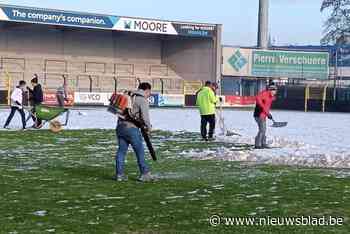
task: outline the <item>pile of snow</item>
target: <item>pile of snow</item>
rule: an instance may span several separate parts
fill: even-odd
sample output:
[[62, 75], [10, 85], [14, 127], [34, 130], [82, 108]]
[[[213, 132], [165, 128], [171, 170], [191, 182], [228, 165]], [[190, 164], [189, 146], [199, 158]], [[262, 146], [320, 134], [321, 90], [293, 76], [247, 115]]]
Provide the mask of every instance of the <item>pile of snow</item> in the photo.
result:
[[[273, 111], [274, 118], [278, 121], [289, 121], [288, 127], [276, 129], [268, 128], [268, 140], [275, 149], [265, 150], [250, 150], [234, 151], [229, 148], [217, 148], [215, 152], [207, 151], [199, 152], [185, 152], [187, 157], [194, 157], [200, 159], [213, 158], [221, 160], [240, 161], [246, 161], [260, 163], [322, 167], [350, 168], [350, 142], [348, 133], [350, 129], [350, 118], [349, 114], [334, 113], [308, 113], [288, 111]], [[196, 109], [151, 109], [151, 115], [152, 123], [155, 129], [175, 131], [199, 132], [200, 118]], [[224, 110], [225, 122], [228, 130], [240, 133], [243, 137], [222, 137], [218, 136], [218, 141], [222, 141], [236, 143], [253, 144], [257, 129], [256, 124], [252, 116], [252, 111], [236, 110]], [[81, 110], [71, 110], [69, 125], [66, 129], [114, 129], [116, 125], [116, 118], [104, 109], [85, 109]], [[0, 124], [4, 123], [10, 110], [0, 110]], [[18, 113], [12, 123], [12, 127], [20, 128], [20, 121]]]
[[[272, 149], [256, 150], [252, 148], [248, 150], [237, 150], [237, 148], [233, 148], [221, 147], [214, 150], [213, 149], [200, 152], [194, 151], [182, 152], [184, 156], [200, 160], [220, 160], [227, 161], [250, 162], [261, 164], [283, 165], [308, 167], [327, 168], [350, 168], [350, 153], [330, 152], [330, 151], [326, 153], [315, 146], [294, 141], [290, 141], [286, 139], [276, 137], [270, 140], [270, 144], [273, 148]], [[245, 143], [253, 144], [252, 138], [234, 138], [223, 137], [218, 139], [220, 141], [224, 141], [228, 143], [240, 143], [247, 144]]]
[[[184, 152], [182, 156], [200, 159], [208, 159], [262, 163], [285, 165], [294, 165], [312, 167], [343, 168], [350, 168], [350, 141], [348, 132], [350, 129], [350, 118], [349, 114], [337, 113], [309, 113], [289, 111], [273, 111], [274, 118], [278, 121], [289, 121], [288, 127], [284, 128], [268, 128], [268, 141], [274, 149], [264, 150], [240, 150], [227, 148], [223, 147], [212, 150], [202, 151]], [[253, 145], [257, 129], [256, 124], [252, 116], [252, 111], [236, 110], [224, 110], [224, 116], [227, 129], [241, 134], [242, 138], [237, 136], [229, 137], [218, 136], [217, 140], [221, 142], [249, 144]], [[173, 131], [177, 131], [181, 130], [198, 132], [200, 119], [196, 110], [179, 110], [174, 109], [165, 111], [157, 110], [154, 116], [156, 124], [162, 129]]]

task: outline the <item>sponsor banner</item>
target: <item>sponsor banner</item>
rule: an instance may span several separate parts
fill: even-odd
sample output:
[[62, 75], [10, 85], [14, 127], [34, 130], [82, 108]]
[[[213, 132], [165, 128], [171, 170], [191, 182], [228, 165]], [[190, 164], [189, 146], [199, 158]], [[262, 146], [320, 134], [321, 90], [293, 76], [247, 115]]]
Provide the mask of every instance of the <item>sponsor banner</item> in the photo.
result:
[[197, 24], [187, 24], [173, 23], [173, 26], [177, 32], [178, 35], [192, 36], [195, 37], [214, 37], [216, 32], [216, 26], [205, 25]]
[[[57, 106], [58, 104], [56, 93], [57, 92], [51, 91], [47, 91], [45, 92], [44, 93], [44, 102], [42, 102], [46, 105], [53, 106]], [[68, 92], [68, 96], [67, 99], [69, 99], [65, 101], [65, 106], [73, 106], [74, 104], [74, 92]]]
[[168, 21], [164, 21], [144, 19], [137, 18], [121, 17], [118, 21], [114, 27], [114, 29], [122, 31], [126, 31], [148, 33], [160, 34], [175, 35], [179, 35], [197, 37], [214, 37], [216, 32], [216, 26], [212, 25], [192, 24], [173, 23]]
[[346, 44], [338, 45], [317, 46], [291, 46], [279, 47], [275, 47], [276, 49], [285, 50], [310, 51], [317, 51], [322, 52], [327, 51], [329, 54], [330, 66], [335, 68], [336, 64], [338, 68], [341, 67], [349, 67], [350, 65], [350, 46], [347, 42]]
[[290, 78], [313, 79], [327, 79], [329, 74], [329, 54], [326, 52], [301, 52], [291, 51], [269, 50], [260, 50], [241, 48], [223, 47], [223, 57], [224, 61], [223, 68], [223, 75], [226, 76], [251, 77], [269, 77], [278, 78], [285, 77]]
[[177, 32], [173, 26], [171, 22], [164, 21], [150, 20], [134, 18], [129, 18], [123, 17], [115, 24], [114, 29], [122, 31], [140, 32], [145, 33], [163, 34], [172, 35], [177, 35]]
[[272, 51], [254, 50], [252, 60], [252, 76], [275, 77], [305, 78], [326, 79], [328, 78], [329, 70], [329, 54], [320, 52], [305, 52], [283, 51]]
[[0, 7], [0, 19], [4, 20], [20, 22], [36, 23], [49, 24], [69, 26], [82, 27], [97, 28], [108, 29], [112, 29], [117, 22], [120, 17], [112, 16], [108, 16], [87, 14], [73, 13], [61, 11], [56, 11], [41, 9], [30, 8], [16, 7]]
[[226, 76], [251, 76], [251, 60], [252, 50], [250, 49], [235, 48], [229, 47], [224, 47], [223, 50], [223, 57], [224, 61], [223, 68], [223, 75]]
[[7, 21], [21, 22], [41, 24], [60, 25], [64, 26], [79, 27], [94, 28], [112, 30], [136, 32], [158, 34], [175, 35], [179, 35], [195, 37], [215, 37], [216, 25], [181, 23], [159, 20], [124, 17], [106, 15], [83, 13], [54, 10], [14, 6], [0, 5], [0, 20]]
[[149, 104], [149, 105], [154, 107], [159, 105], [159, 94], [150, 94], [152, 95], [148, 98]]
[[102, 105], [106, 106], [109, 104], [109, 100], [112, 94], [113, 93], [99, 93], [79, 92], [75, 92], [74, 95], [75, 104], [92, 105]]
[[225, 106], [228, 107], [250, 107], [255, 106], [256, 98], [255, 96], [225, 96]]
[[162, 94], [164, 95], [159, 95], [159, 106], [167, 107], [184, 106], [185, 104], [185, 96], [183, 95], [168, 95]]

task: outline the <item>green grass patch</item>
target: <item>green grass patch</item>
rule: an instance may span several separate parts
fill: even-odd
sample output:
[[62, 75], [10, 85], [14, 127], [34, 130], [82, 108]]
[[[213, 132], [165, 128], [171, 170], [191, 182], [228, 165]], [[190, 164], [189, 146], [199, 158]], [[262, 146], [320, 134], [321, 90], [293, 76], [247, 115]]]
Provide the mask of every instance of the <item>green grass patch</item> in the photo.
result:
[[[129, 177], [129, 182], [118, 183], [112, 180], [114, 173], [114, 157], [116, 149], [115, 132], [108, 130], [88, 130], [84, 131], [65, 131], [59, 134], [55, 134], [45, 131], [11, 132], [0, 132], [0, 196], [1, 200], [0, 213], [0, 233], [194, 233], [350, 233], [350, 178], [346, 176], [339, 176], [340, 171], [321, 169], [309, 169], [292, 167], [259, 165], [250, 165], [234, 162], [196, 160], [186, 157], [185, 151], [200, 151], [220, 147], [225, 147], [252, 150], [250, 145], [216, 142], [208, 143], [200, 141], [198, 134], [184, 133], [154, 132], [153, 140], [160, 160], [156, 162], [148, 161], [154, 174], [160, 178], [157, 182], [142, 184], [136, 181], [138, 174], [134, 156], [131, 151], [127, 157], [126, 170]], [[217, 227], [211, 227], [208, 220], [213, 214], [225, 217], [266, 217], [329, 216], [345, 218], [343, 226], [227, 226], [223, 223]]]

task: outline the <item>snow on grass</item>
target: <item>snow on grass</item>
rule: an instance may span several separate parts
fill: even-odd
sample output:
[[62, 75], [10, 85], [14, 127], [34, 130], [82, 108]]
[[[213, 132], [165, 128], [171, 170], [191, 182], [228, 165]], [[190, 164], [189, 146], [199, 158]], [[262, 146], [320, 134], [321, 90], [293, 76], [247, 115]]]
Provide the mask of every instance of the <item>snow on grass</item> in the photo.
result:
[[[335, 215], [339, 214], [348, 217], [347, 213], [350, 196], [350, 188], [348, 184], [349, 175], [347, 169], [328, 170], [262, 165], [247, 162], [243, 163], [230, 162], [226, 159], [220, 160], [220, 157], [231, 157], [230, 154], [253, 152], [250, 137], [219, 139], [215, 142], [205, 142], [198, 140], [200, 134], [191, 132], [171, 132], [155, 131], [153, 139], [158, 146], [159, 162], [151, 162], [147, 154], [147, 160], [159, 181], [149, 184], [141, 184], [136, 182], [138, 171], [134, 155], [129, 154], [126, 172], [130, 181], [123, 183], [118, 183], [112, 179], [114, 171], [114, 157], [116, 144], [113, 130], [85, 130], [81, 131], [64, 131], [58, 135], [45, 131], [27, 132], [18, 137], [17, 133], [12, 132], [4, 133], [5, 138], [0, 138], [0, 147], [4, 149], [9, 156], [0, 156], [0, 173], [4, 183], [2, 187], [4, 192], [0, 194], [4, 203], [0, 210], [6, 216], [0, 223], [6, 232], [16, 230], [22, 233], [41, 233], [53, 229], [59, 234], [66, 230], [60, 225], [64, 222], [72, 233], [87, 233], [96, 227], [96, 233], [112, 233], [118, 231], [125, 233], [131, 230], [142, 233], [149, 227], [159, 226], [162, 230], [172, 230], [179, 233], [186, 229], [191, 233], [213, 233], [208, 228], [207, 218], [214, 214], [222, 214], [244, 216], [248, 214], [269, 214], [294, 216], [303, 213], [310, 215], [324, 213]], [[198, 153], [211, 152], [198, 160], [186, 152]], [[39, 170], [19, 171], [10, 171], [14, 168], [37, 167]], [[62, 142], [53, 147], [59, 139], [77, 139]], [[20, 226], [15, 226], [21, 219], [27, 222]], [[218, 227], [216, 233], [224, 232], [224, 227]], [[286, 233], [294, 231], [287, 228]], [[31, 139], [37, 139], [34, 145]], [[212, 160], [200, 160], [206, 157]], [[39, 220], [43, 226], [37, 226]], [[305, 233], [311, 230], [305, 228]]]
[[47, 215], [47, 211], [43, 210], [41, 210], [37, 211], [33, 212], [33, 213], [35, 216], [39, 216], [42, 217]]
[[[256, 150], [253, 148], [254, 140], [252, 137], [225, 137], [221, 136], [217, 138], [216, 142], [223, 142], [227, 144], [233, 144], [233, 147], [226, 145], [214, 148], [206, 149], [192, 149], [181, 152], [181, 156], [188, 158], [192, 158], [202, 160], [220, 160], [227, 161], [250, 162], [277, 165], [302, 166], [309, 167], [332, 168], [350, 168], [350, 152], [338, 151], [331, 152], [329, 148], [327, 152], [316, 146], [284, 138], [273, 137], [269, 139], [269, 143], [272, 149]], [[344, 151], [349, 145], [343, 145]], [[239, 144], [246, 144], [240, 149]]]
[[[274, 149], [268, 150], [254, 150], [247, 145], [253, 145], [257, 127], [252, 115], [252, 111], [238, 110], [223, 110], [227, 129], [240, 133], [243, 137], [231, 136], [233, 137], [217, 136], [217, 142], [235, 145], [232, 147], [224, 145], [208, 149], [191, 147], [189, 150], [185, 150], [177, 156], [184, 158], [190, 158], [202, 160], [210, 160], [208, 159], [272, 164], [277, 165], [285, 165], [315, 167], [346, 168], [350, 168], [350, 144], [348, 144], [348, 131], [350, 127], [348, 114], [289, 112], [291, 111], [273, 111], [274, 117], [278, 120], [290, 122], [288, 127], [278, 129], [268, 128], [268, 141]], [[153, 141], [156, 148], [161, 147], [163, 141], [172, 141], [180, 144], [185, 143], [192, 144], [201, 143], [199, 136], [192, 133], [198, 133], [200, 121], [197, 109], [151, 109], [151, 116], [154, 129], [167, 130], [175, 134], [167, 136], [160, 136], [159, 141]], [[103, 108], [97, 109], [71, 110], [69, 126], [65, 129], [115, 129], [116, 119]], [[113, 142], [109, 139], [93, 146], [86, 146], [86, 150], [93, 151], [102, 150], [106, 147], [113, 147]], [[63, 144], [80, 140], [73, 137], [59, 138], [55, 143]], [[175, 143], [171, 149], [165, 149], [169, 157], [176, 158], [172, 151], [181, 149]], [[0, 110], [0, 121], [4, 122], [9, 110]], [[12, 127], [19, 127], [19, 116], [15, 117]], [[6, 155], [8, 151], [1, 148], [0, 155]], [[25, 149], [19, 149], [11, 153], [24, 153]], [[48, 144], [54, 152], [55, 145]], [[88, 132], [87, 137], [94, 133]], [[46, 153], [49, 147], [45, 147]], [[243, 145], [240, 149], [239, 144]]]
[[170, 196], [168, 197], [164, 198], [168, 200], [181, 199], [185, 197], [183, 196]]

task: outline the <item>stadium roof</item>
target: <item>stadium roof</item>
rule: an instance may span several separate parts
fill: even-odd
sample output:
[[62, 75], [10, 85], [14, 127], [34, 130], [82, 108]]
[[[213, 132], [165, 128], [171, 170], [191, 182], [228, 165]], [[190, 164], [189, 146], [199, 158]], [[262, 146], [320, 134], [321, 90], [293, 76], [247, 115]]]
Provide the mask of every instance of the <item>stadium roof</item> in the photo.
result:
[[185, 22], [170, 21], [155, 19], [136, 18], [132, 17], [117, 16], [98, 14], [59, 10], [27, 7], [0, 4], [0, 21], [18, 22], [27, 23], [38, 24], [57, 25], [69, 27], [76, 27], [91, 28], [109, 30], [135, 32], [150, 33], [154, 34], [177, 35], [195, 37], [215, 37], [217, 30], [217, 25], [213, 24], [209, 24]]

